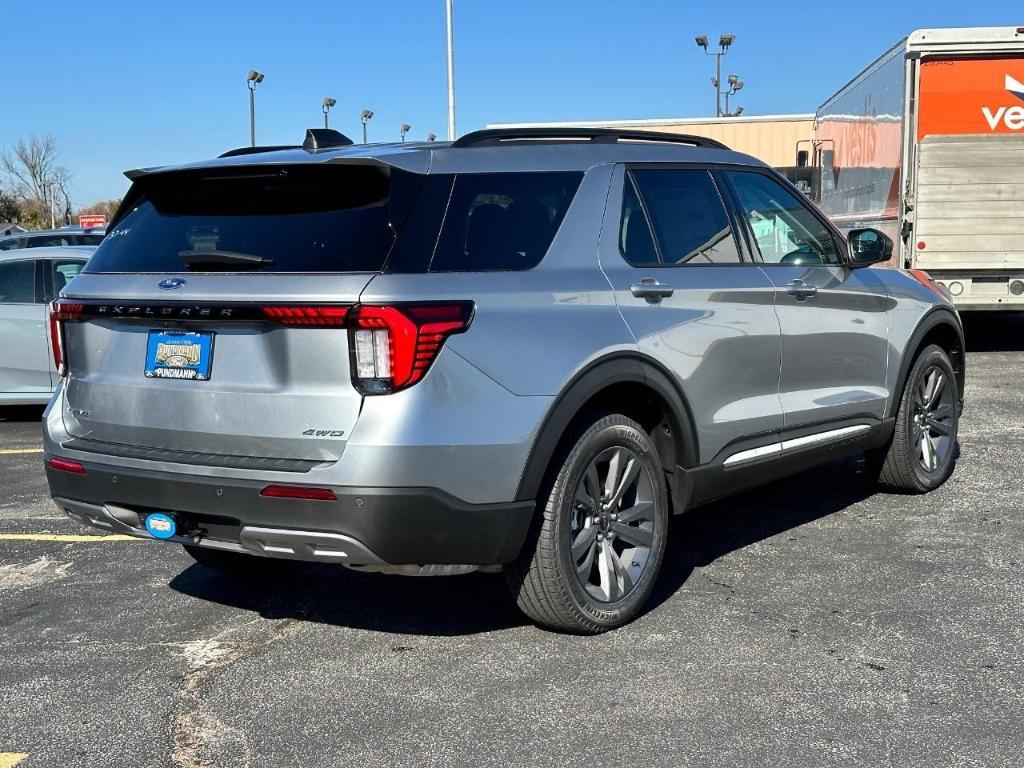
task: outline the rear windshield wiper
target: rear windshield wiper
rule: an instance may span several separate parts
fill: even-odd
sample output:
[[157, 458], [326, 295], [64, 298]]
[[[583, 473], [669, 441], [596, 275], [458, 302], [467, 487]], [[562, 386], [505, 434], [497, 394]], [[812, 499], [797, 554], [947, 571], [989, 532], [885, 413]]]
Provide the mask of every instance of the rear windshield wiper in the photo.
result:
[[257, 269], [273, 265], [274, 260], [269, 258], [256, 255], [224, 250], [207, 250], [203, 251], [182, 251], [177, 255], [191, 271], [205, 267], [246, 268]]

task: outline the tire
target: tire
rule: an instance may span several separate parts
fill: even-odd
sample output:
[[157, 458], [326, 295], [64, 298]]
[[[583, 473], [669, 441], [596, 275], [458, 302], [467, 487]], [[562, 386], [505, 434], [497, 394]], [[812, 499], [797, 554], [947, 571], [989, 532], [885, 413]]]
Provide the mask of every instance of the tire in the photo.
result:
[[[554, 477], [539, 500], [540, 510], [520, 557], [504, 571], [519, 608], [537, 624], [560, 631], [594, 634], [621, 626], [635, 617], [649, 597], [664, 558], [668, 518], [668, 498], [664, 470], [652, 440], [637, 422], [616, 413], [595, 420], [567, 449]], [[619, 483], [609, 480], [614, 471]], [[609, 493], [613, 485], [623, 489]]]
[[[893, 438], [888, 446], [868, 455], [868, 465], [877, 468], [879, 485], [886, 490], [898, 493], [919, 494], [931, 491], [943, 484], [953, 472], [956, 459], [960, 393], [952, 366], [945, 351], [936, 345], [930, 345], [920, 352], [910, 370], [899, 405]], [[938, 391], [929, 398], [929, 381], [938, 376]], [[923, 430], [927, 430], [928, 447], [925, 446]]]
[[200, 546], [182, 544], [183, 549], [199, 564], [225, 575], [250, 578], [285, 572], [294, 568], [294, 561], [264, 557]]

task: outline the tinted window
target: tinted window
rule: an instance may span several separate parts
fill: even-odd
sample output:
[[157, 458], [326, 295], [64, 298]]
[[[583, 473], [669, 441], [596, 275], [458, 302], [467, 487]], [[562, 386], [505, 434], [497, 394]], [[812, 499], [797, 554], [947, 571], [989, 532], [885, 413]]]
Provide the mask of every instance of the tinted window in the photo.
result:
[[16, 262], [0, 263], [0, 303], [35, 303], [35, 261], [18, 261]]
[[581, 173], [542, 173], [464, 174], [456, 177], [443, 225], [431, 264], [430, 271], [464, 271], [525, 270], [536, 266], [546, 253], [582, 178]]
[[0, 240], [0, 251], [19, 249], [19, 242], [17, 238], [8, 239]]
[[634, 170], [633, 176], [650, 218], [660, 252], [661, 261], [667, 265], [711, 263], [738, 263], [740, 258], [725, 209], [711, 176], [704, 170]]
[[51, 260], [52, 291], [55, 296], [76, 276], [81, 272], [86, 262], [79, 260]]
[[793, 194], [775, 180], [764, 175], [750, 172], [727, 172], [748, 220], [763, 261], [769, 264], [834, 264], [839, 262], [836, 244], [829, 229]]
[[[214, 171], [157, 175], [136, 184], [143, 197], [103, 240], [87, 267], [88, 272], [187, 272], [183, 258], [195, 259], [214, 250], [258, 256], [273, 261], [259, 269], [271, 272], [343, 272], [376, 271], [383, 266], [394, 240], [390, 201], [391, 186], [411, 183], [411, 173], [387, 172], [375, 166], [314, 166], [218, 168]], [[239, 265], [193, 264], [193, 270], [239, 270]], [[406, 203], [409, 195], [395, 195]]]
[[648, 222], [631, 178], [627, 176], [625, 183], [622, 215], [620, 225], [620, 250], [626, 261], [635, 266], [657, 265], [660, 263]]
[[102, 242], [104, 235], [100, 234], [84, 234], [76, 236], [76, 244], [87, 245], [97, 245]]
[[71, 236], [54, 235], [30, 237], [26, 239], [26, 246], [31, 248], [38, 247], [66, 246], [72, 244]]

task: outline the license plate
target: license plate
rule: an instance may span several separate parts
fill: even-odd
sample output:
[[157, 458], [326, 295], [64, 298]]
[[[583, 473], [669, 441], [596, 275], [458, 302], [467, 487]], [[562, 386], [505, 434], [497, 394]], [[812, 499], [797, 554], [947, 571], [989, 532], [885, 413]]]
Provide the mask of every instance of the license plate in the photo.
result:
[[207, 381], [210, 377], [213, 346], [213, 332], [203, 332], [167, 330], [160, 331], [151, 330], [148, 337], [145, 372], [145, 377]]

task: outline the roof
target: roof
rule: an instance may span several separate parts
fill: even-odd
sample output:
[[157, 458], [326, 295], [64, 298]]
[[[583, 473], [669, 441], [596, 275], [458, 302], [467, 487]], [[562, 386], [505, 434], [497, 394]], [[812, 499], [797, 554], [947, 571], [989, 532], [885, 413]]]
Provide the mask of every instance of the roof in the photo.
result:
[[29, 259], [34, 260], [46, 258], [60, 258], [79, 257], [87, 259], [94, 253], [98, 246], [45, 246], [47, 247], [28, 248], [0, 251], [0, 262], [11, 261], [17, 261]]
[[618, 162], [686, 162], [764, 165], [759, 160], [730, 150], [651, 141], [618, 143], [560, 139], [544, 140], [535, 137], [528, 140], [510, 141], [500, 146], [457, 147], [448, 142], [415, 142], [350, 145], [326, 149], [274, 148], [269, 151], [243, 154], [178, 165], [141, 169], [125, 172], [130, 179], [135, 180], [157, 173], [223, 168], [299, 164], [376, 164], [417, 173], [454, 173], [532, 171], [584, 171], [593, 166]]

